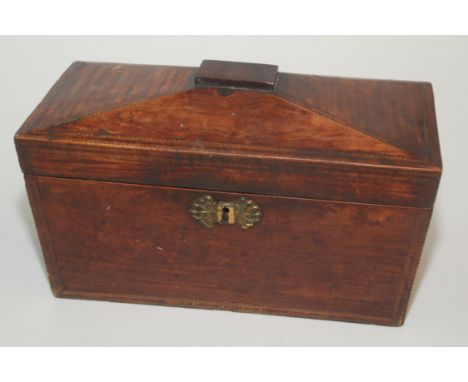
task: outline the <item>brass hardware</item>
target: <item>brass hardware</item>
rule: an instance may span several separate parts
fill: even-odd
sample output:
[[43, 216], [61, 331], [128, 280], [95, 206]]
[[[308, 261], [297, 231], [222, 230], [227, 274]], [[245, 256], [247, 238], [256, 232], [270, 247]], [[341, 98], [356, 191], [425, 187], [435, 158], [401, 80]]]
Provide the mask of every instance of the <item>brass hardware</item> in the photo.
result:
[[259, 207], [253, 200], [242, 197], [233, 202], [223, 202], [225, 201], [216, 202], [211, 195], [203, 195], [195, 200], [192, 204], [189, 212], [194, 219], [207, 228], [212, 228], [216, 222], [223, 225], [228, 224], [237, 224], [243, 229], [247, 229], [259, 222], [262, 216], [262, 213]]

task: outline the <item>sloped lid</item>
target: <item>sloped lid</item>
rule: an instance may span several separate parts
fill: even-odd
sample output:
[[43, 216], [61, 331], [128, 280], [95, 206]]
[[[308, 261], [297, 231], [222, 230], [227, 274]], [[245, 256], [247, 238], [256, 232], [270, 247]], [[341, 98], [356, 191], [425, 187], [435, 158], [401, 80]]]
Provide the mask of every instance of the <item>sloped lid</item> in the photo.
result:
[[[204, 61], [200, 68], [126, 65], [76, 62], [67, 70], [20, 129], [16, 137], [17, 141], [35, 141], [45, 145], [58, 144], [97, 145], [135, 149], [154, 149], [180, 152], [289, 160], [367, 166], [369, 171], [403, 170], [439, 174], [441, 163], [431, 86], [426, 83], [351, 79], [278, 73], [276, 66], [268, 65]], [[39, 172], [23, 164], [24, 173]]]

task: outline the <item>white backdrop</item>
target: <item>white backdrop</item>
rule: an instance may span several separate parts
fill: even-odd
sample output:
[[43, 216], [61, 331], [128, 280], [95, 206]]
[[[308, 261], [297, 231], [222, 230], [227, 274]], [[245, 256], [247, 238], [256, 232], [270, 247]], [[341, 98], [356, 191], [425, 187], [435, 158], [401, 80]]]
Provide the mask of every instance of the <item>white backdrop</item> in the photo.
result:
[[[0, 345], [143, 345], [266, 345], [388, 345], [468, 345], [468, 202], [468, 161], [466, 153], [468, 143], [468, 37], [0, 37], [0, 183]], [[430, 81], [434, 88], [444, 171], [414, 293], [405, 325], [399, 328], [228, 312], [75, 300], [57, 299], [51, 294], [13, 142], [14, 133], [67, 66], [74, 60], [198, 66], [203, 58], [278, 64], [284, 72], [371, 78]]]

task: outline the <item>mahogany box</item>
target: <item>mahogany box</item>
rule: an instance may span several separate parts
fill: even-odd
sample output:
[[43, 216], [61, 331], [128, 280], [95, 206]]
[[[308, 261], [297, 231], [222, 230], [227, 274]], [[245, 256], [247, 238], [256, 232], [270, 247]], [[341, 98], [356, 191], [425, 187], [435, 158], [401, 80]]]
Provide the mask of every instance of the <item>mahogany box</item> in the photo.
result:
[[199, 68], [76, 62], [69, 67], [17, 132], [15, 142], [52, 287], [55, 296], [265, 313], [400, 326], [404, 320], [441, 173], [441, 162], [432, 89], [430, 83], [355, 79], [282, 73], [273, 65], [204, 61]]

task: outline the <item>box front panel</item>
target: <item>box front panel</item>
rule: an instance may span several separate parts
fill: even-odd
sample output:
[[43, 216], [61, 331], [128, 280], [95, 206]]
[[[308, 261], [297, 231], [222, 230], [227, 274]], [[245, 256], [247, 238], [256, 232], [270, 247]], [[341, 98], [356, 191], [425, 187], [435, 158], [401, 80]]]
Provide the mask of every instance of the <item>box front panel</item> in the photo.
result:
[[[189, 213], [192, 202], [204, 195], [211, 195], [213, 200], [233, 203], [244, 195], [238, 194], [163, 187], [27, 176], [26, 180], [54, 292], [61, 296], [226, 309], [395, 325], [402, 323], [431, 210], [255, 195], [245, 195], [258, 205], [263, 215], [260, 221], [246, 230], [236, 224], [219, 224], [215, 221], [212, 228], [205, 227]], [[226, 222], [234, 218], [227, 215]]]

